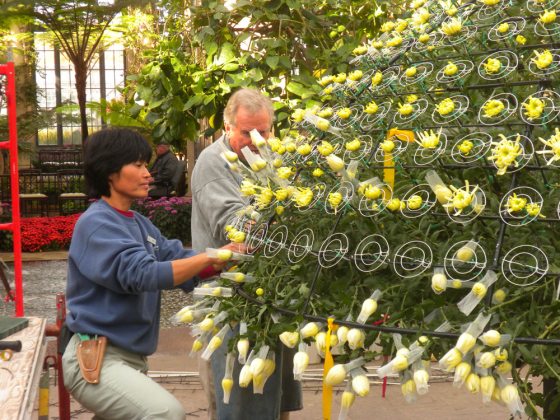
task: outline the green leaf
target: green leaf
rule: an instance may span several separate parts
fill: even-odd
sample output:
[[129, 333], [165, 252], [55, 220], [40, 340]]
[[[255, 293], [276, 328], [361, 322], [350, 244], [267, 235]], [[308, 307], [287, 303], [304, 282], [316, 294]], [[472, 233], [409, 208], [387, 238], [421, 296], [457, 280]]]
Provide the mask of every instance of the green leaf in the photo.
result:
[[190, 98], [185, 105], [184, 104], [183, 111], [191, 110], [190, 109], [194, 106], [199, 105], [204, 101], [205, 97], [205, 95], [195, 95]]
[[270, 68], [274, 70], [278, 67], [278, 62], [279, 64], [280, 57], [276, 56], [267, 56], [265, 60], [266, 63]]

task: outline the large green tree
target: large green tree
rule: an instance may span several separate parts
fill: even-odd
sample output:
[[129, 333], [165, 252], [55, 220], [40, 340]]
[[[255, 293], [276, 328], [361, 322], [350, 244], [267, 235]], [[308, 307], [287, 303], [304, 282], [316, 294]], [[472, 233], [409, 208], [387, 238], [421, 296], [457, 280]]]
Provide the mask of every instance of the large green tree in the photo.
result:
[[187, 140], [197, 140], [201, 120], [208, 118], [209, 128], [205, 134], [210, 134], [221, 127], [223, 108], [231, 92], [237, 88], [249, 86], [265, 89], [274, 99], [277, 110], [277, 124], [282, 127], [287, 126], [290, 107], [302, 99], [314, 98], [319, 89], [314, 82], [317, 69], [345, 71], [354, 48], [375, 32], [388, 4], [379, 5], [374, 1], [359, 0], [341, 2], [333, 0], [241, 0], [227, 4], [219, 0], [185, 1], [163, 0], [157, 3], [158, 13], [150, 32], [144, 32], [144, 44], [154, 46], [144, 50], [145, 64], [138, 73], [129, 78], [128, 95], [131, 115], [151, 126], [153, 139], [164, 139], [180, 147]]
[[87, 97], [86, 93], [87, 77], [93, 61], [101, 48], [103, 48], [106, 31], [115, 17], [132, 4], [141, 5], [147, 1], [141, 0], [118, 0], [107, 2], [96, 0], [42, 0], [41, 2], [17, 1], [9, 1], [3, 4], [0, 11], [6, 16], [13, 18], [27, 18], [35, 25], [37, 30], [45, 31], [51, 38], [54, 45], [59, 48], [74, 67], [76, 90], [80, 115], [82, 140], [88, 136], [88, 126], [86, 112]]

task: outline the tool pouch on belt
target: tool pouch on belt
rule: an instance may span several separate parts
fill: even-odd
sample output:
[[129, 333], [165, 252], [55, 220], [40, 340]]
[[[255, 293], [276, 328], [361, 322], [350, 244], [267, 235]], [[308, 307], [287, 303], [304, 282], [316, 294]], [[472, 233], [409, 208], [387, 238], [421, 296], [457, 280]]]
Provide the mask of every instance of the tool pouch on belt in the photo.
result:
[[99, 383], [99, 379], [107, 342], [107, 338], [99, 335], [98, 337], [87, 340], [80, 341], [77, 350], [77, 357], [79, 364], [81, 373], [85, 381], [92, 384], [96, 384]]

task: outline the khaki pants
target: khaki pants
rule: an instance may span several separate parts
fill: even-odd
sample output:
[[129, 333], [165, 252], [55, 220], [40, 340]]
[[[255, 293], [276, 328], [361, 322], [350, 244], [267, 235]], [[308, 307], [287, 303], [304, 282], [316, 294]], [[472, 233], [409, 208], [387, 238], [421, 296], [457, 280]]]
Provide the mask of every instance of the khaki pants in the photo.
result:
[[76, 356], [76, 350], [79, 343], [79, 337], [75, 334], [70, 341], [63, 356], [64, 384], [73, 397], [85, 408], [95, 413], [95, 419], [113, 419], [132, 420], [149, 419], [182, 420], [186, 417], [185, 411], [180, 402], [170, 393], [147, 376], [147, 358], [127, 351], [108, 343], [100, 376], [100, 382], [96, 384], [89, 384], [82, 378]]

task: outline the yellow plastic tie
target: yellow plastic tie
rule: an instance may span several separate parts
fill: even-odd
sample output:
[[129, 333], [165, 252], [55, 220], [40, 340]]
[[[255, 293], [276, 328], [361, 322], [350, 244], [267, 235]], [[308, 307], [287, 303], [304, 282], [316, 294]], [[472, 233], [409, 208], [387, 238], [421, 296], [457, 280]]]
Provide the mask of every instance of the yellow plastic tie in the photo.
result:
[[[384, 152], [384, 182], [390, 186], [392, 191], [394, 187], [395, 177], [395, 171], [393, 158], [391, 152]], [[409, 130], [400, 130], [397, 128], [391, 128], [387, 133], [386, 139], [389, 141], [394, 137], [402, 141], [413, 142], [414, 140], [414, 132]]]
[[334, 363], [332, 355], [330, 351], [330, 340], [331, 334], [336, 327], [333, 323], [334, 321], [334, 317], [328, 317], [328, 328], [326, 336], [325, 355], [324, 367], [323, 380], [323, 420], [331, 420], [332, 394], [332, 386], [327, 386], [324, 380], [332, 366], [333, 368]]

